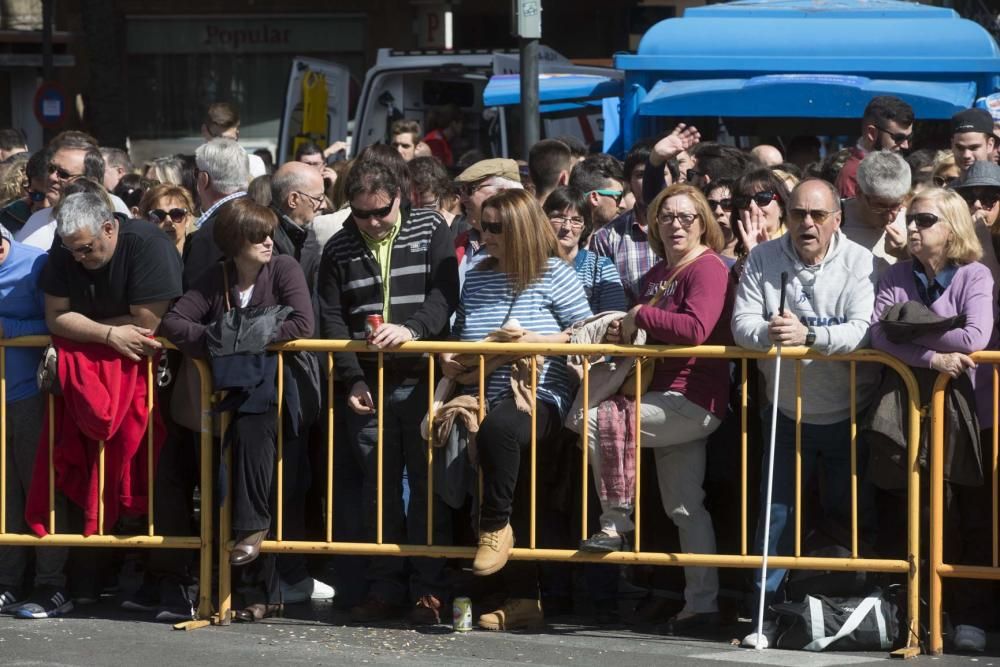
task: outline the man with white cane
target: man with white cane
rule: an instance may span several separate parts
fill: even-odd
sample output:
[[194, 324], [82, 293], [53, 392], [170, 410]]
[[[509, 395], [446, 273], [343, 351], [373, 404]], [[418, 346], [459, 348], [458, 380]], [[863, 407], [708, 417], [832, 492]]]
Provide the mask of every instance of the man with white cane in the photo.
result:
[[[793, 555], [795, 496], [795, 438], [796, 392], [795, 363], [780, 364], [780, 348], [806, 346], [822, 354], [846, 354], [865, 347], [874, 300], [874, 257], [870, 251], [846, 238], [839, 228], [841, 220], [840, 201], [835, 188], [824, 180], [810, 179], [799, 184], [791, 193], [786, 212], [788, 234], [760, 245], [750, 253], [737, 293], [732, 323], [734, 338], [740, 346], [757, 350], [779, 349], [778, 358], [759, 361], [770, 405], [764, 441], [771, 443], [771, 454], [763, 460], [760, 517], [756, 541], [768, 555]], [[847, 362], [803, 361], [801, 370], [802, 416], [802, 480], [804, 489], [822, 461], [822, 506], [828, 521], [850, 527], [850, 367]], [[753, 631], [743, 639], [743, 646], [763, 648], [774, 645], [778, 629], [768, 609], [779, 592], [785, 569], [760, 572]], [[878, 383], [878, 367], [868, 363], [857, 365], [857, 415], [862, 413]], [[858, 465], [865, 460], [859, 447]], [[789, 277], [783, 290], [783, 274]]]

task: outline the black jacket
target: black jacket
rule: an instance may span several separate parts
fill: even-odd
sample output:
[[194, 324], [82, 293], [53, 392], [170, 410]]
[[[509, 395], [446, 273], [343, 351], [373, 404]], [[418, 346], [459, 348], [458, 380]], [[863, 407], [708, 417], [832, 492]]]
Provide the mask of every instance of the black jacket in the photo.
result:
[[279, 223], [273, 234], [273, 241], [276, 254], [293, 256], [300, 264], [306, 277], [307, 284], [311, 292], [314, 291], [321, 252], [319, 244], [311, 227], [302, 227], [298, 225], [279, 209], [272, 204], [272, 208], [278, 217]]
[[[459, 295], [457, 263], [449, 227], [437, 212], [427, 209], [411, 210], [403, 207], [400, 229], [391, 251], [390, 323], [402, 324], [414, 330], [420, 339], [440, 339], [447, 335], [450, 317], [457, 307]], [[349, 218], [342, 229], [326, 243], [320, 263], [317, 287], [321, 338], [365, 340], [365, 324], [368, 314], [382, 314], [383, 288], [380, 268], [365, 242], [353, 218]], [[370, 387], [374, 388], [376, 356], [341, 353], [335, 356], [338, 377], [348, 386], [367, 377]], [[386, 355], [385, 366], [390, 377], [415, 377], [425, 371], [425, 362], [412, 355]]]

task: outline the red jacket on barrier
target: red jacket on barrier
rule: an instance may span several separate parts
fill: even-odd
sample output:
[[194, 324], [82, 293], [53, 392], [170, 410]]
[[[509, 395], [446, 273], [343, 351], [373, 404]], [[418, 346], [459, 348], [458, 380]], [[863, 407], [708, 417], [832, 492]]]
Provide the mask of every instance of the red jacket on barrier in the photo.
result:
[[[100, 344], [79, 343], [53, 336], [53, 343], [58, 351], [58, 372], [63, 395], [54, 398], [55, 441], [53, 451], [56, 489], [84, 510], [83, 535], [98, 533], [99, 441], [105, 440], [104, 527], [110, 533], [120, 514], [138, 516], [147, 512], [147, 406], [146, 361], [134, 362], [123, 357], [111, 348]], [[48, 440], [49, 420], [45, 419], [41, 435], [25, 512], [26, 522], [39, 537], [47, 534], [49, 504], [48, 493]], [[154, 464], [166, 435], [157, 404], [154, 404]]]

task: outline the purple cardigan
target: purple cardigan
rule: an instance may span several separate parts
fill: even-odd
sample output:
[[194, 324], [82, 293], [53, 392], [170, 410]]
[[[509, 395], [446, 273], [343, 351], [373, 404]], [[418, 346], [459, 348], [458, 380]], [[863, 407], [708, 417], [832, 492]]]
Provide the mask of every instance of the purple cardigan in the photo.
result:
[[[202, 358], [208, 358], [204, 335], [209, 324], [216, 320], [225, 312], [224, 283], [221, 268], [217, 265], [203, 273], [191, 289], [178, 299], [162, 320], [158, 331], [186, 354]], [[314, 311], [303, 271], [292, 256], [278, 255], [261, 268], [254, 285], [254, 290], [249, 303], [249, 307], [280, 305], [292, 306], [293, 311], [283, 323], [272, 343], [312, 336], [314, 326]], [[239, 299], [236, 281], [235, 266], [227, 261], [230, 289], [230, 303], [239, 306]]]
[[[897, 302], [921, 301], [913, 273], [913, 260], [896, 263], [883, 274], [879, 282], [870, 332], [873, 348], [890, 353], [912, 367], [930, 368], [930, 362], [935, 352], [958, 352], [968, 354], [997, 346], [998, 335], [995, 325], [997, 318], [997, 304], [993, 299], [993, 278], [989, 269], [978, 261], [959, 267], [948, 287], [930, 307], [933, 312], [945, 318], [965, 313], [966, 321], [965, 327], [940, 334], [922, 336], [909, 343], [896, 344], [887, 339], [880, 322], [883, 313]], [[992, 397], [991, 366], [980, 364], [973, 378], [973, 385], [976, 389], [977, 407], [981, 428], [992, 428]]]

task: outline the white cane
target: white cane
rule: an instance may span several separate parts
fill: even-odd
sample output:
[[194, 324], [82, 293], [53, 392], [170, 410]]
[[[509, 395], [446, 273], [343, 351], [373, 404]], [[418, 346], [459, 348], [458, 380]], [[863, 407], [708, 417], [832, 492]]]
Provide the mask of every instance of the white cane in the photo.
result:
[[[781, 368], [781, 344], [779, 341], [776, 347], [776, 358], [772, 407], [767, 479], [762, 556], [761, 581], [758, 608], [758, 618], [755, 649], [760, 650], [765, 648], [762, 644], [764, 638], [763, 631], [766, 581], [767, 576], [772, 492], [773, 482], [774, 460], [778, 405]], [[778, 313], [783, 314], [784, 310], [786, 286], [788, 275], [786, 271], [781, 273], [781, 288]]]

